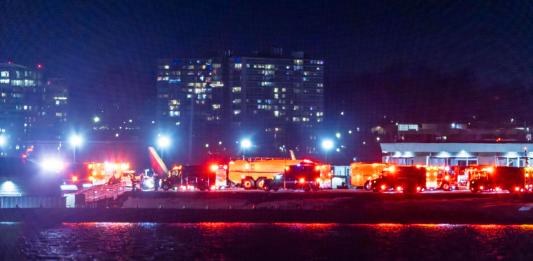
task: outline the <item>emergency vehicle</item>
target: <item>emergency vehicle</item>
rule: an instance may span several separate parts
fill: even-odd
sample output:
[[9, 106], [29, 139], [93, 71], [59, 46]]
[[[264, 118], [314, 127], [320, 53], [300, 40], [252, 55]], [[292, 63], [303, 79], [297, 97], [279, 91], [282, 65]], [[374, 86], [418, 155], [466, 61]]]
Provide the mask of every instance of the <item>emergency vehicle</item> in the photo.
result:
[[276, 175], [284, 174], [286, 170], [292, 166], [314, 164], [315, 168], [320, 171], [321, 181], [331, 177], [331, 165], [322, 165], [307, 159], [302, 160], [296, 159], [291, 150], [291, 158], [254, 158], [231, 161], [229, 162], [228, 167], [227, 179], [230, 186], [233, 185], [247, 189], [265, 189], [265, 183], [273, 181]]
[[272, 190], [276, 191], [279, 189], [301, 189], [305, 191], [315, 191], [320, 188], [321, 176], [321, 166], [311, 161], [304, 161], [295, 165], [287, 166], [282, 174], [278, 174], [274, 176], [273, 180], [268, 179], [265, 185], [265, 189], [268, 190], [272, 189]]
[[129, 162], [122, 162], [106, 161], [104, 162], [87, 162], [73, 166], [69, 169], [67, 177], [63, 184], [71, 190], [78, 190], [84, 188], [89, 188], [96, 185], [111, 184], [122, 183], [126, 186], [131, 185], [131, 180], [130, 176], [135, 172], [131, 168]]
[[466, 169], [469, 179], [469, 188], [472, 192], [497, 191], [507, 190], [512, 193], [526, 192], [526, 169], [518, 167], [496, 166], [474, 166]]
[[378, 178], [382, 174], [383, 170], [390, 165], [383, 163], [356, 163], [358, 162], [350, 164], [350, 181], [351, 187], [358, 188], [362, 188], [370, 190], [371, 181]]
[[388, 167], [384, 169], [381, 175], [376, 179], [372, 180], [371, 188], [375, 192], [382, 192], [393, 191], [409, 193], [414, 193], [419, 192], [425, 189], [426, 181], [426, 170], [424, 167], [414, 166], [393, 166]]

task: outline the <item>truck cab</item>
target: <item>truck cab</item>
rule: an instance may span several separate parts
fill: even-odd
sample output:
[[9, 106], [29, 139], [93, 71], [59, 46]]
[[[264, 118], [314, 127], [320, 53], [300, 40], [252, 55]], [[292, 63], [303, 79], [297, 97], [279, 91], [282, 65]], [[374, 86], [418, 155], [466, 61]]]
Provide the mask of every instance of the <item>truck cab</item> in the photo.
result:
[[315, 191], [320, 188], [321, 172], [321, 166], [312, 162], [308, 161], [303, 161], [295, 165], [291, 165], [286, 167], [284, 173], [276, 175], [272, 181], [270, 181], [266, 189], [269, 190], [271, 189], [275, 191], [282, 188], [285, 189], [301, 189], [305, 191]]
[[393, 191], [409, 193], [414, 193], [419, 192], [425, 189], [426, 181], [426, 169], [422, 167], [414, 166], [389, 166], [383, 170], [382, 174], [376, 179], [372, 180], [371, 188], [375, 192], [382, 192]]

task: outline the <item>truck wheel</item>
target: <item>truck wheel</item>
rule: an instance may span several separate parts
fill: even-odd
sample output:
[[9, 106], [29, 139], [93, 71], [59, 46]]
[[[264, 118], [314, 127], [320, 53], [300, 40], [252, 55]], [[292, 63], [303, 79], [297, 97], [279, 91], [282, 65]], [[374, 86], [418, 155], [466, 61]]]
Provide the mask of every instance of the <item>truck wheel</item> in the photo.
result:
[[272, 190], [272, 182], [274, 182], [270, 179], [265, 179], [264, 181], [263, 190], [268, 191]]
[[170, 188], [168, 184], [164, 184], [163, 183], [162, 188], [164, 191], [168, 191]]
[[249, 178], [244, 178], [246, 179], [243, 179], [241, 183], [244, 189], [249, 190], [254, 188], [254, 184], [253, 180]]
[[303, 186], [303, 190], [306, 192], [309, 192], [311, 189], [310, 185], [307, 184]]
[[264, 189], [266, 184], [266, 178], [258, 178], [256, 182], [255, 181], [257, 188], [262, 189]]
[[445, 191], [450, 191], [450, 185], [448, 183], [444, 183], [442, 186], [442, 189]]

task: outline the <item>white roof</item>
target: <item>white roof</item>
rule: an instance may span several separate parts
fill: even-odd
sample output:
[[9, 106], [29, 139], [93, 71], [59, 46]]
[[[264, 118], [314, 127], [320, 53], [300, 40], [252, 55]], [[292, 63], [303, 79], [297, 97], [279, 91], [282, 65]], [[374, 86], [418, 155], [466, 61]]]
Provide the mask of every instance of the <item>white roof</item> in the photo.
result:
[[525, 150], [533, 152], [533, 143], [381, 143], [380, 145], [383, 153], [398, 152], [427, 153], [438, 153], [442, 152], [455, 153], [465, 152], [472, 153], [505, 153], [512, 152], [523, 153]]

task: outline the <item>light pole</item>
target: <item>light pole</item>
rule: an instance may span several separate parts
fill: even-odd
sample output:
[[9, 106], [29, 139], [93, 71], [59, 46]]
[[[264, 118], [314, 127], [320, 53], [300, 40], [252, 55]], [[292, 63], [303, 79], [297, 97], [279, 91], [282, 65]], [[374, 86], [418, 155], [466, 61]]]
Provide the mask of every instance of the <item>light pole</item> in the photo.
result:
[[252, 143], [250, 139], [246, 138], [245, 138], [240, 141], [240, 145], [242, 152], [244, 161], [245, 157], [246, 150], [251, 148], [252, 147]]
[[76, 152], [78, 147], [81, 147], [84, 141], [82, 136], [77, 134], [74, 134], [70, 136], [69, 141], [70, 144], [73, 149], [73, 162], [75, 165], [76, 161]]

